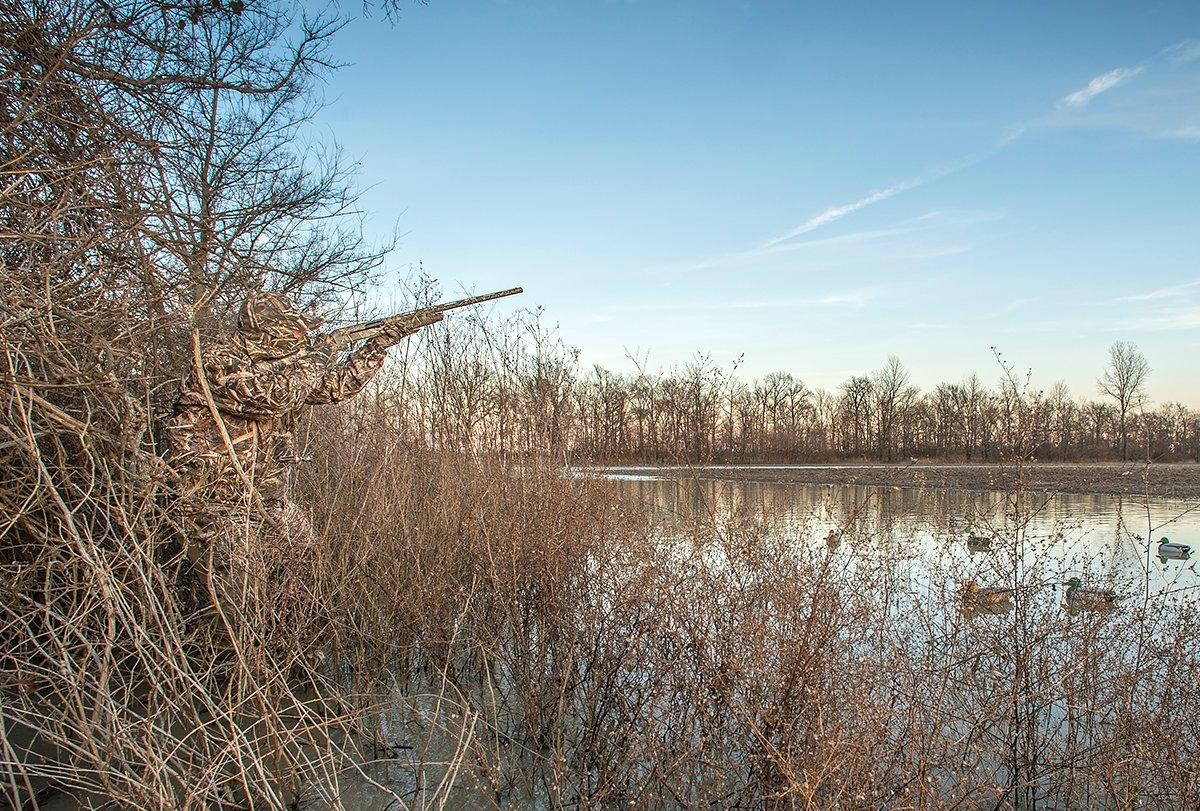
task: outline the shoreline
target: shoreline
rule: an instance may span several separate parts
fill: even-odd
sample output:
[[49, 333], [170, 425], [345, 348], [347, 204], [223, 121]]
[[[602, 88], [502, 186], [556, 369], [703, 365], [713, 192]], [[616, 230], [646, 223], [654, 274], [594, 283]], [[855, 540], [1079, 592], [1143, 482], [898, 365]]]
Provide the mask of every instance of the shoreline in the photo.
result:
[[576, 468], [610, 478], [643, 477], [658, 479], [681, 479], [696, 478], [707, 481], [825, 485], [849, 485], [981, 491], [1002, 491], [1012, 489], [1019, 477], [1027, 491], [1101, 495], [1123, 495], [1186, 499], [1200, 499], [1200, 464], [1191, 463], [1097, 462], [1034, 463], [1021, 466], [1001, 463], [917, 463], [905, 465], [878, 463], [767, 465], [622, 465]]

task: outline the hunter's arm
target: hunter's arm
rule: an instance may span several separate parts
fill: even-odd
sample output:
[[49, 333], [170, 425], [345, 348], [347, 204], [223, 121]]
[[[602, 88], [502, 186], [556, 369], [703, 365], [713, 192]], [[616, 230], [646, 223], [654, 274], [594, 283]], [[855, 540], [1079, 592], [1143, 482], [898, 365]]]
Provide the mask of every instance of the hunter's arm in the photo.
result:
[[387, 351], [400, 340], [416, 332], [423, 327], [441, 320], [441, 313], [429, 313], [393, 326], [385, 332], [370, 339], [359, 349], [352, 353], [345, 359], [328, 370], [305, 401], [308, 405], [330, 404], [353, 396], [360, 392], [381, 369], [387, 356]]
[[327, 370], [305, 401], [308, 405], [330, 404], [355, 395], [360, 392], [381, 369], [386, 358], [388, 350], [393, 343], [381, 335], [368, 341], [359, 349]]

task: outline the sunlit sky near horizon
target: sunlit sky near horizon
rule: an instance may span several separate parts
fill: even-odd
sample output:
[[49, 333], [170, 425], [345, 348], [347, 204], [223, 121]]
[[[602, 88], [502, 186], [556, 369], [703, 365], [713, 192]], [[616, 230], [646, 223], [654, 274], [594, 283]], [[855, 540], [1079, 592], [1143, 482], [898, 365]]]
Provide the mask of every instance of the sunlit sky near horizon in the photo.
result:
[[1053, 3], [833, 4], [697, 2], [433, 2], [406, 6], [395, 23], [359, 16], [338, 36], [333, 57], [348, 63], [324, 89], [329, 103], [316, 123], [360, 163], [370, 234], [402, 234], [380, 296], [418, 262], [451, 292], [525, 286], [524, 306], [539, 306], [586, 362], [630, 370], [629, 355], [646, 356], [652, 369], [685, 363], [701, 352], [726, 365], [742, 354], [744, 377], [785, 369], [814, 387], [832, 388], [898, 354], [922, 388], [976, 371], [991, 382], [1000, 376], [992, 345], [1044, 388], [1061, 378], [1079, 395], [1093, 396], [1109, 343], [1120, 338], [1137, 342], [1152, 366], [1150, 396], [1200, 404], [1200, 3]]

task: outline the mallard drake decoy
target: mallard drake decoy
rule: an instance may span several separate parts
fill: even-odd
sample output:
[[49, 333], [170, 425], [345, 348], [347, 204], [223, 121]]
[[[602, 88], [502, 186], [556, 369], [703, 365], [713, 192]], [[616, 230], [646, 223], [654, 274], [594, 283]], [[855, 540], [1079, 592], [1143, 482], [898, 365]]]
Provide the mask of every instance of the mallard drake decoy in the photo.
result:
[[1191, 547], [1186, 544], [1171, 542], [1167, 537], [1161, 538], [1158, 546], [1157, 555], [1162, 563], [1169, 559], [1180, 560], [1186, 560], [1190, 559]]
[[972, 523], [970, 517], [964, 517], [952, 516], [949, 520], [949, 527], [952, 532], [959, 533], [971, 531]]
[[967, 536], [967, 546], [970, 551], [990, 551], [992, 544], [992, 538], [972, 532]]
[[1065, 596], [1067, 607], [1072, 610], [1107, 610], [1113, 608], [1116, 603], [1116, 595], [1113, 589], [1090, 586], [1085, 587], [1079, 577], [1073, 577], [1065, 584], [1067, 588]]

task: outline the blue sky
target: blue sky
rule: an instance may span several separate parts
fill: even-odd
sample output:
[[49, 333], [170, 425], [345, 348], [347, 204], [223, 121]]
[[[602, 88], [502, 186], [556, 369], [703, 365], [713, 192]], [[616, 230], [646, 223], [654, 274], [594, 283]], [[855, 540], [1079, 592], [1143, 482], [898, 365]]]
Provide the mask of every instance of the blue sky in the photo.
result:
[[1060, 379], [1090, 397], [1112, 340], [1133, 340], [1151, 361], [1151, 397], [1200, 405], [1200, 18], [1200, 3], [1052, 3], [834, 4], [703, 2], [434, 2], [407, 6], [392, 26], [377, 17], [353, 20], [336, 43], [335, 56], [350, 64], [333, 77], [318, 124], [361, 163], [369, 230], [403, 235], [380, 296], [418, 262], [449, 289], [521, 286], [586, 361], [629, 370], [628, 355], [647, 356], [652, 369], [684, 363], [701, 351], [724, 365], [743, 355], [746, 376], [786, 369], [812, 385], [831, 388], [897, 354], [923, 387], [978, 371], [988, 381], [999, 377], [992, 345], [1045, 388]]

